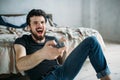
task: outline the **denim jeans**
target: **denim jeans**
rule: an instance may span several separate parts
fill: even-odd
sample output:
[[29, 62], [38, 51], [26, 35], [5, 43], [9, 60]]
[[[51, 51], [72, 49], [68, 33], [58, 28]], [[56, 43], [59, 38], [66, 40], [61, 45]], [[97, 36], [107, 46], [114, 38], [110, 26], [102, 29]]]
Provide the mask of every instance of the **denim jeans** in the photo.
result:
[[101, 47], [96, 38], [97, 37], [92, 36], [90, 37], [89, 37], [82, 41], [71, 53], [67, 58], [63, 65], [59, 67], [55, 67], [57, 68], [53, 71], [42, 80], [73, 80], [80, 70], [87, 57], [89, 58], [91, 63], [97, 74], [97, 78], [101, 78], [105, 76], [110, 74], [109, 68], [108, 68], [106, 60]]

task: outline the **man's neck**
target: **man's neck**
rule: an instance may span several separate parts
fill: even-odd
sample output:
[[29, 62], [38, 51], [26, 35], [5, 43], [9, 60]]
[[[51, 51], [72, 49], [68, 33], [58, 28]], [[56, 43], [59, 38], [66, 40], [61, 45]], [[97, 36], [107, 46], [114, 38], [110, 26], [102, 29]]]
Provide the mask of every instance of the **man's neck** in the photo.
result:
[[45, 37], [41, 40], [36, 40], [37, 43], [44, 43], [45, 41]]
[[36, 43], [44, 43], [45, 41], [45, 37], [41, 40], [35, 39], [32, 35], [32, 37]]

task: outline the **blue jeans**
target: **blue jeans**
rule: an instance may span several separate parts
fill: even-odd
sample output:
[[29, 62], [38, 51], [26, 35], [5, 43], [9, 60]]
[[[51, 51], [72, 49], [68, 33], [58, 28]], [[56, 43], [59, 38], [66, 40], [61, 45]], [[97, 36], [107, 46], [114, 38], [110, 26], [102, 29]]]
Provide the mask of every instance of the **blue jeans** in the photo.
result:
[[97, 74], [97, 77], [100, 78], [101, 78], [105, 76], [110, 74], [110, 72], [106, 62], [106, 60], [103, 53], [102, 49], [96, 38], [97, 37], [91, 36], [93, 37], [89, 37], [82, 41], [71, 53], [66, 60], [62, 66], [58, 67], [43, 79], [44, 80], [73, 80], [80, 70], [87, 57], [89, 57], [91, 63]]

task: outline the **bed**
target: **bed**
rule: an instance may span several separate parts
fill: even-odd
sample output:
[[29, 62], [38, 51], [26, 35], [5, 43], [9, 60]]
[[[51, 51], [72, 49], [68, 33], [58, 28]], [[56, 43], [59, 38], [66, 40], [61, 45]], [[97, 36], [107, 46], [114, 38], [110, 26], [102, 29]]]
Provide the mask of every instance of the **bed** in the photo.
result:
[[[18, 70], [16, 69], [15, 62], [15, 54], [13, 46], [14, 40], [19, 37], [23, 35], [24, 34], [30, 34], [28, 30], [27, 29], [27, 25], [25, 24], [25, 20], [26, 14], [1, 14], [0, 16], [1, 16], [0, 18], [4, 18], [2, 17], [8, 18], [12, 20], [15, 24], [13, 24], [14, 23], [7, 25], [9, 24], [2, 24], [5, 22], [1, 22], [0, 27], [0, 74], [18, 73]], [[96, 37], [101, 45], [103, 50], [105, 50], [105, 45], [102, 37], [98, 31], [90, 28], [78, 27], [70, 27], [55, 25], [55, 24], [52, 20], [52, 14], [48, 14], [47, 19], [48, 17], [47, 29], [46, 34], [48, 35], [52, 35], [57, 37], [58, 38], [62, 37], [63, 36], [67, 38], [67, 40], [65, 44], [68, 46], [68, 51], [66, 56], [65, 54], [65, 59], [73, 49], [81, 42], [87, 37], [90, 36], [96, 36]], [[19, 26], [14, 25], [17, 24], [19, 24]], [[17, 23], [15, 22], [19, 22], [19, 23]], [[7, 23], [6, 21], [5, 23]], [[22, 23], [22, 25], [20, 24]], [[21, 21], [21, 23], [20, 22]]]

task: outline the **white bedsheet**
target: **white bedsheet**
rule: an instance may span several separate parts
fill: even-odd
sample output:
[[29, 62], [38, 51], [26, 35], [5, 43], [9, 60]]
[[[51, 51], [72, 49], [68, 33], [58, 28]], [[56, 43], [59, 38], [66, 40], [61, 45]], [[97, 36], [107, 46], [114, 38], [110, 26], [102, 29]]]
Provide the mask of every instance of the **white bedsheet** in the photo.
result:
[[[17, 29], [12, 32], [12, 33], [6, 30], [5, 30], [6, 32], [6, 33], [3, 31], [1, 31], [5, 29], [2, 29], [0, 31], [1, 35], [0, 33], [0, 74], [7, 73], [16, 73], [18, 72], [15, 66], [15, 53], [13, 47], [13, 43], [16, 38], [22, 36], [24, 34], [29, 34], [29, 32], [26, 32], [20, 29], [17, 30]], [[63, 27], [50, 27], [48, 28], [47, 29], [46, 34], [52, 36], [57, 36], [55, 37], [59, 38], [63, 36], [66, 37], [67, 41], [65, 44], [68, 46], [68, 52], [66, 56], [67, 57], [72, 50], [83, 40], [87, 37], [90, 36], [96, 36], [96, 37], [100, 43], [104, 52], [105, 48], [105, 45], [102, 37], [97, 30], [96, 30], [89, 28], [85, 28], [81, 27], [77, 28]]]

